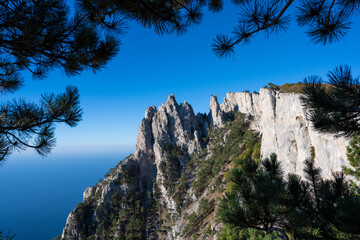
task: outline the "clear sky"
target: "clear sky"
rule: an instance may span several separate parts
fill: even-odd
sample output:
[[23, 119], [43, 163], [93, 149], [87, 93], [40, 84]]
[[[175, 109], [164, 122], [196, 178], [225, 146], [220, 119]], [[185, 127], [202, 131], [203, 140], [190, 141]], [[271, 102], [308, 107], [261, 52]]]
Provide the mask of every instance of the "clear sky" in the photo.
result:
[[226, 1], [225, 10], [217, 14], [205, 14], [202, 24], [192, 27], [184, 36], [156, 36], [153, 31], [131, 23], [127, 33], [123, 36], [121, 49], [117, 57], [110, 62], [106, 68], [96, 74], [84, 72], [78, 77], [68, 78], [60, 71], [52, 72], [46, 80], [35, 81], [27, 74], [24, 88], [9, 97], [24, 97], [37, 102], [41, 93], [63, 92], [68, 84], [79, 86], [82, 106], [84, 112], [83, 121], [74, 129], [60, 125], [56, 131], [58, 145], [53, 153], [87, 149], [91, 151], [109, 151], [116, 148], [134, 147], [139, 124], [144, 115], [145, 108], [152, 105], [158, 106], [165, 102], [169, 94], [174, 94], [179, 103], [187, 100], [193, 107], [195, 112], [209, 112], [210, 95], [217, 95], [221, 102], [226, 93], [246, 90], [257, 91], [269, 82], [278, 84], [300, 82], [308, 75], [317, 74], [324, 76], [328, 70], [341, 64], [347, 64], [352, 66], [355, 74], [360, 74], [360, 44], [359, 46], [360, 26], [357, 18], [345, 40], [330, 46], [314, 45], [309, 40], [302, 29], [292, 22], [288, 31], [265, 38], [264, 34], [259, 34], [248, 45], [238, 46], [233, 59], [219, 59], [213, 54], [210, 46], [217, 33], [230, 33], [238, 17], [238, 8]]

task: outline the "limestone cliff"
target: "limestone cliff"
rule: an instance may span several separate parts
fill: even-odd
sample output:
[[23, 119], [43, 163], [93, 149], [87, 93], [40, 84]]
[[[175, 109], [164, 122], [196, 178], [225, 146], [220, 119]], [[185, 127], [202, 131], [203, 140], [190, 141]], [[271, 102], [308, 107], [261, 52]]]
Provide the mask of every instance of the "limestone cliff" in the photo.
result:
[[[302, 106], [299, 94], [289, 93], [281, 93], [262, 88], [258, 94], [244, 93], [228, 93], [224, 101], [220, 106], [218, 112], [217, 117], [214, 121], [217, 125], [222, 126], [225, 122], [222, 116], [226, 113], [237, 111], [254, 116], [253, 128], [259, 131], [262, 135], [262, 142], [261, 152], [264, 157], [268, 156], [272, 153], [276, 153], [281, 161], [286, 172], [294, 172], [302, 176], [303, 163], [304, 159], [309, 158], [312, 146], [315, 150], [316, 160], [317, 164], [322, 168], [324, 176], [330, 177], [332, 171], [339, 171], [343, 165], [347, 165], [346, 158], [346, 147], [349, 141], [344, 138], [337, 138], [328, 134], [321, 134], [315, 131], [312, 125], [306, 118], [306, 111]], [[216, 98], [210, 102], [215, 106], [218, 104]], [[215, 107], [210, 106], [211, 109]]]
[[[221, 197], [225, 188], [224, 174], [233, 166], [229, 160], [240, 155], [243, 150], [243, 135], [237, 133], [234, 129], [247, 126], [261, 133], [261, 153], [265, 157], [274, 152], [282, 163], [286, 172], [302, 173], [303, 161], [311, 155], [311, 151], [315, 152], [316, 164], [322, 168], [325, 176], [330, 176], [332, 171], [341, 170], [341, 166], [346, 164], [346, 150], [347, 140], [316, 132], [306, 117], [306, 113], [297, 94], [281, 93], [262, 88], [259, 94], [241, 93], [228, 93], [221, 105], [215, 96], [210, 97], [210, 114], [195, 114], [190, 104], [186, 102], [178, 104], [172, 94], [158, 109], [154, 106], [148, 108], [139, 128], [135, 153], [120, 163], [108, 173], [105, 179], [94, 187], [89, 187], [84, 193], [84, 200], [69, 215], [61, 239], [67, 240], [84, 239], [187, 239], [195, 234], [200, 239], [214, 239], [221, 228], [215, 221], [216, 199]], [[247, 115], [240, 122], [237, 112]]]

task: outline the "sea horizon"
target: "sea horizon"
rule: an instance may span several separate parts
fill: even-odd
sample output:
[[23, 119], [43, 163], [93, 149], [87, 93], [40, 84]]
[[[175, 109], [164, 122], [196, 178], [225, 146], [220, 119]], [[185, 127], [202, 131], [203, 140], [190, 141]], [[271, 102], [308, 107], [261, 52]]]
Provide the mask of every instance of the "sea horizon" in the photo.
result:
[[100, 179], [103, 179], [108, 170], [113, 167], [131, 153], [133, 152], [133, 148], [127, 147], [97, 149], [91, 146], [87, 147], [82, 146], [76, 149], [67, 149], [70, 151], [65, 151], [58, 149], [46, 157], [42, 157], [31, 152], [17, 153], [0, 165], [0, 186], [2, 191], [2, 195], [0, 199], [0, 229], [5, 233], [9, 232], [16, 235], [14, 240], [49, 240], [60, 235], [65, 224], [68, 215], [75, 206], [82, 201], [82, 196], [84, 191], [87, 187], [96, 185]]

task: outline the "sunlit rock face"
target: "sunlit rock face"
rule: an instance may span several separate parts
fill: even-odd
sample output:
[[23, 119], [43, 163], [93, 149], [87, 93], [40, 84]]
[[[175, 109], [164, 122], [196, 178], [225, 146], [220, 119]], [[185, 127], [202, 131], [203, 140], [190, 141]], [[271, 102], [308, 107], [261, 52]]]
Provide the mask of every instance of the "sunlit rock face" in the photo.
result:
[[[159, 172], [159, 166], [166, 156], [163, 156], [163, 148], [167, 146], [176, 146], [182, 149], [186, 149], [188, 156], [192, 154], [195, 151], [201, 148], [201, 144], [200, 140], [207, 132], [206, 128], [201, 127], [206, 120], [201, 119], [200, 114], [197, 118], [192, 108], [186, 101], [180, 104], [176, 102], [174, 95], [170, 95], [165, 103], [162, 104], [157, 111], [154, 106], [147, 109], [145, 114], [145, 118], [141, 121], [140, 127], [138, 132], [136, 149], [134, 154], [140, 163], [142, 175], [151, 181], [156, 177], [158, 183], [163, 196], [169, 196], [168, 190], [162, 183], [165, 181], [160, 170]], [[167, 202], [169, 209], [175, 209], [175, 204], [172, 198], [168, 198]], [[186, 158], [185, 156], [183, 159], [179, 159], [180, 165], [184, 165]]]
[[330, 177], [333, 171], [341, 171], [342, 165], [348, 165], [346, 155], [346, 150], [349, 140], [344, 138], [336, 138], [332, 135], [318, 133], [307, 119], [305, 109], [301, 103], [300, 94], [288, 93], [281, 93], [264, 88], [261, 88], [259, 94], [243, 93], [228, 93], [224, 99], [223, 103], [219, 105], [215, 98], [212, 98], [211, 104], [214, 110], [211, 115], [217, 119], [212, 124], [221, 126], [225, 123], [220, 116], [238, 111], [252, 116], [254, 120], [251, 126], [262, 134], [262, 142], [261, 151], [263, 156], [267, 157], [272, 153], [276, 153], [283, 166], [285, 172], [303, 175], [304, 160], [311, 157], [311, 148], [314, 147], [316, 164], [321, 168], [325, 177]]

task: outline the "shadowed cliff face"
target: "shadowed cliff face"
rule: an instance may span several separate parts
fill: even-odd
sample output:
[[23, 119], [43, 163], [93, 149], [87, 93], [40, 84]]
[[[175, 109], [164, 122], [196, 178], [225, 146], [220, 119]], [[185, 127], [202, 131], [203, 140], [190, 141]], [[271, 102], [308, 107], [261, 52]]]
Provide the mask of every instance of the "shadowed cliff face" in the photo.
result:
[[[179, 104], [176, 101], [174, 95], [170, 95], [165, 103], [160, 106], [157, 111], [154, 106], [148, 108], [145, 113], [145, 117], [141, 122], [138, 133], [136, 149], [134, 156], [140, 163], [140, 174], [143, 179], [148, 182], [148, 186], [152, 186], [152, 182], [155, 177], [159, 181], [165, 181], [163, 174], [159, 169], [160, 163], [166, 158], [164, 148], [171, 146], [178, 148], [186, 153], [179, 160], [179, 167], [184, 166], [186, 159], [194, 152], [201, 149], [204, 145], [201, 141], [202, 137], [207, 136], [208, 126], [206, 116], [205, 119], [201, 115], [195, 116], [191, 105], [186, 102]], [[168, 195], [168, 191], [162, 183], [159, 187], [163, 196]], [[170, 208], [175, 209], [174, 203], [171, 198], [169, 200]]]
[[[157, 108], [153, 106], [146, 109], [145, 116], [139, 127], [135, 152], [108, 173], [105, 179], [94, 187], [89, 187], [84, 193], [84, 200], [69, 215], [61, 239], [71, 240], [80, 239], [125, 239], [129, 236], [138, 236], [132, 239], [188, 239], [190, 235], [184, 233], [186, 229], [200, 233], [201, 238], [209, 239], [200, 226], [196, 229], [189, 228], [188, 216], [199, 210], [199, 203], [202, 198], [210, 202], [222, 195], [224, 188], [223, 174], [232, 166], [226, 162], [200, 192], [194, 190], [199, 177], [199, 163], [210, 160], [215, 139], [225, 142], [237, 111], [243, 113], [251, 120], [250, 127], [261, 133], [261, 153], [265, 157], [274, 152], [282, 162], [285, 172], [295, 172], [302, 176], [303, 161], [311, 155], [311, 147], [315, 150], [316, 164], [322, 168], [324, 176], [330, 177], [332, 171], [339, 171], [346, 162], [346, 147], [348, 140], [341, 138], [336, 139], [329, 135], [316, 133], [307, 118], [300, 101], [299, 95], [278, 93], [267, 89], [261, 89], [260, 94], [238, 93], [228, 93], [223, 103], [219, 104], [215, 95], [210, 98], [210, 114], [194, 114], [192, 107], [186, 101], [178, 105], [173, 94], [169, 96], [166, 102]], [[215, 213], [211, 213], [204, 219], [215, 233], [222, 227], [215, 224]], [[216, 136], [214, 129], [220, 129], [222, 136]]]

